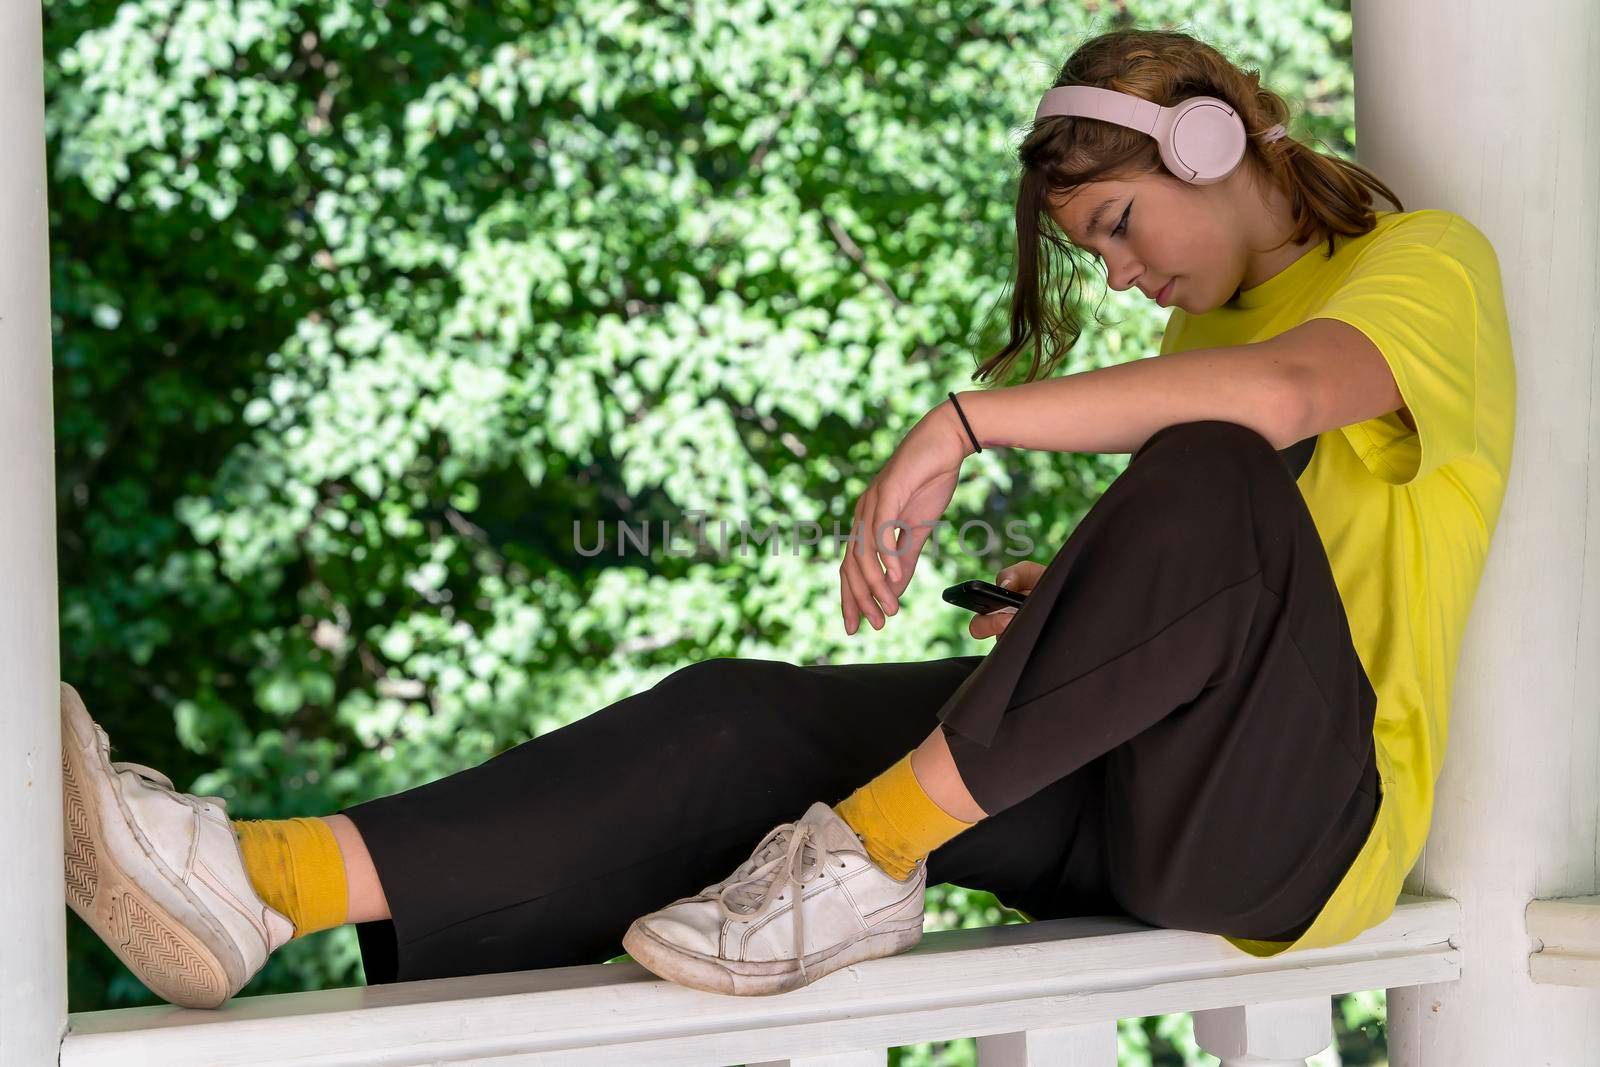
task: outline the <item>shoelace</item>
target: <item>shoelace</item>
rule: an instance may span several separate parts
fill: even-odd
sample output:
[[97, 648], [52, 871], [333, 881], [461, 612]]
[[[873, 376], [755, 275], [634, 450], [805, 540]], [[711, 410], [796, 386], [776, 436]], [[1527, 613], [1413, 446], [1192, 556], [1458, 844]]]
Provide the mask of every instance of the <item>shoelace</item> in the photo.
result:
[[[751, 859], [746, 861], [730, 880], [709, 888], [703, 893], [716, 901], [725, 919], [741, 920], [763, 913], [784, 888], [793, 888], [794, 952], [803, 981], [809, 982], [804, 962], [803, 886], [831, 859], [831, 853], [814, 839], [817, 826], [803, 823], [784, 823], [770, 831], [755, 850]], [[781, 881], [776, 875], [781, 868], [784, 877]], [[772, 854], [781, 847], [782, 855]]]
[[108, 735], [98, 723], [94, 723], [93, 727], [97, 736], [101, 752], [106, 756], [114, 772], [129, 770], [199, 813], [204, 813], [203, 802], [210, 801], [226, 810], [226, 798], [212, 795], [197, 795], [178, 792], [169, 777], [145, 765], [130, 761], [109, 761], [110, 744]]

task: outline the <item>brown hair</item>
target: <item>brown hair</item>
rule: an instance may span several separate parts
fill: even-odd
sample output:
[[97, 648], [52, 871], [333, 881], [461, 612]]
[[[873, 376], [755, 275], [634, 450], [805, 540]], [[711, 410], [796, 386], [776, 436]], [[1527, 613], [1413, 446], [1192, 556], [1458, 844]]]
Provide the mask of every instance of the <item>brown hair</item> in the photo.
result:
[[[1279, 95], [1261, 86], [1258, 70], [1242, 70], [1212, 47], [1181, 31], [1123, 28], [1097, 35], [1076, 49], [1055, 78], [1053, 86], [1086, 85], [1126, 92], [1167, 107], [1197, 95], [1216, 97], [1232, 105], [1248, 133], [1243, 167], [1251, 165], [1288, 194], [1297, 224], [1284, 244], [1326, 235], [1330, 257], [1336, 235], [1362, 235], [1374, 228], [1373, 191], [1404, 211], [1394, 193], [1370, 171], [1356, 163], [1319, 152], [1289, 136], [1264, 144], [1260, 137], [1275, 124], [1290, 125], [1290, 108]], [[1079, 186], [1101, 180], [1125, 180], [1151, 173], [1167, 174], [1156, 141], [1149, 135], [1108, 122], [1067, 116], [1048, 116], [1035, 123], [1017, 151], [1021, 165], [1016, 206], [1017, 258], [1008, 343], [975, 370], [973, 380], [997, 380], [1011, 370], [1017, 353], [1031, 345], [1033, 360], [1025, 382], [1050, 373], [1068, 353], [1081, 333], [1082, 319], [1069, 299], [1070, 284], [1078, 280], [1079, 257], [1090, 255], [1073, 245], [1046, 210], [1048, 196], [1054, 204]], [[1051, 263], [1052, 248], [1068, 260], [1073, 268], [1064, 285]]]

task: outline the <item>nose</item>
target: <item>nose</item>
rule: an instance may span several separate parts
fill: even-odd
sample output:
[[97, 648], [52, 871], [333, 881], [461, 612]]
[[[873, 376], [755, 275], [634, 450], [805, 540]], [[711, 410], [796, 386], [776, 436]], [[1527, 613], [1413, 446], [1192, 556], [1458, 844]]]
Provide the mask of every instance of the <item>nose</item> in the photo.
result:
[[1143, 269], [1134, 269], [1123, 267], [1108, 275], [1108, 284], [1118, 291], [1124, 291], [1132, 287], [1137, 279], [1143, 276]]
[[1124, 291], [1133, 286], [1135, 281], [1144, 276], [1145, 272], [1142, 267], [1137, 265], [1135, 261], [1124, 261], [1119, 258], [1115, 261], [1106, 259], [1108, 285], [1119, 291]]

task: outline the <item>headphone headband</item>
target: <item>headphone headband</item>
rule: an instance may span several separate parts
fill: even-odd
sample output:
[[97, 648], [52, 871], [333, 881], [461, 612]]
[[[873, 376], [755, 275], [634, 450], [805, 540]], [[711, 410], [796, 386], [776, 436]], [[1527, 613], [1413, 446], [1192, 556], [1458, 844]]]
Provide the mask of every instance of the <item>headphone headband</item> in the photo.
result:
[[[1227, 179], [1243, 160], [1247, 136], [1243, 124], [1230, 104], [1214, 97], [1194, 96], [1167, 107], [1121, 91], [1077, 85], [1052, 87], [1043, 94], [1033, 120], [1056, 115], [1092, 118], [1113, 123], [1152, 136], [1158, 143], [1163, 163], [1177, 178], [1196, 185], [1212, 184]], [[1278, 123], [1261, 135], [1267, 144], [1287, 135], [1284, 127]]]

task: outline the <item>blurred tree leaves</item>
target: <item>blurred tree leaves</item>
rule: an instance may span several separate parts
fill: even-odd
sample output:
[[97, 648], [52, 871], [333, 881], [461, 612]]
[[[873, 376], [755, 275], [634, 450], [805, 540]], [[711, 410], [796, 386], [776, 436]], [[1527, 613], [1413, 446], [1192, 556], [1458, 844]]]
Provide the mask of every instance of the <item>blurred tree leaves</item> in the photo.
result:
[[[1024, 557], [1047, 560], [1126, 457], [986, 452], [970, 461], [948, 518], [1025, 521], [1032, 547], [975, 557], [948, 531], [929, 543], [900, 615], [881, 632], [842, 633], [832, 522], [847, 530], [856, 497], [910, 426], [1002, 342], [1013, 251], [1014, 144], [1055, 68], [1084, 36], [1117, 25], [1176, 26], [1204, 37], [1304, 107], [1294, 131], [1347, 151], [1354, 131], [1345, 2], [1065, 4], [760, 0], [724, 4], [207, 0], [49, 0], [45, 2], [63, 671], [111, 732], [119, 755], [164, 767], [182, 787], [227, 796], [236, 818], [317, 814], [449, 774], [645, 687], [687, 662], [727, 654], [832, 663], [981, 653], [938, 590]], [[292, 944], [251, 984], [250, 993], [359, 982], [353, 932], [347, 929]], [[72, 920], [72, 1010], [154, 1001], [76, 920]], [[1071, 371], [1154, 353], [1163, 316], [1135, 294], [1108, 294], [1117, 326], [1085, 335]], [[694, 516], [781, 531], [779, 548], [692, 552]], [[617, 521], [675, 527], [680, 551], [617, 551]], [[930, 912], [995, 906], [947, 886]], [[794, 551], [805, 521], [821, 524], [822, 545]]]

